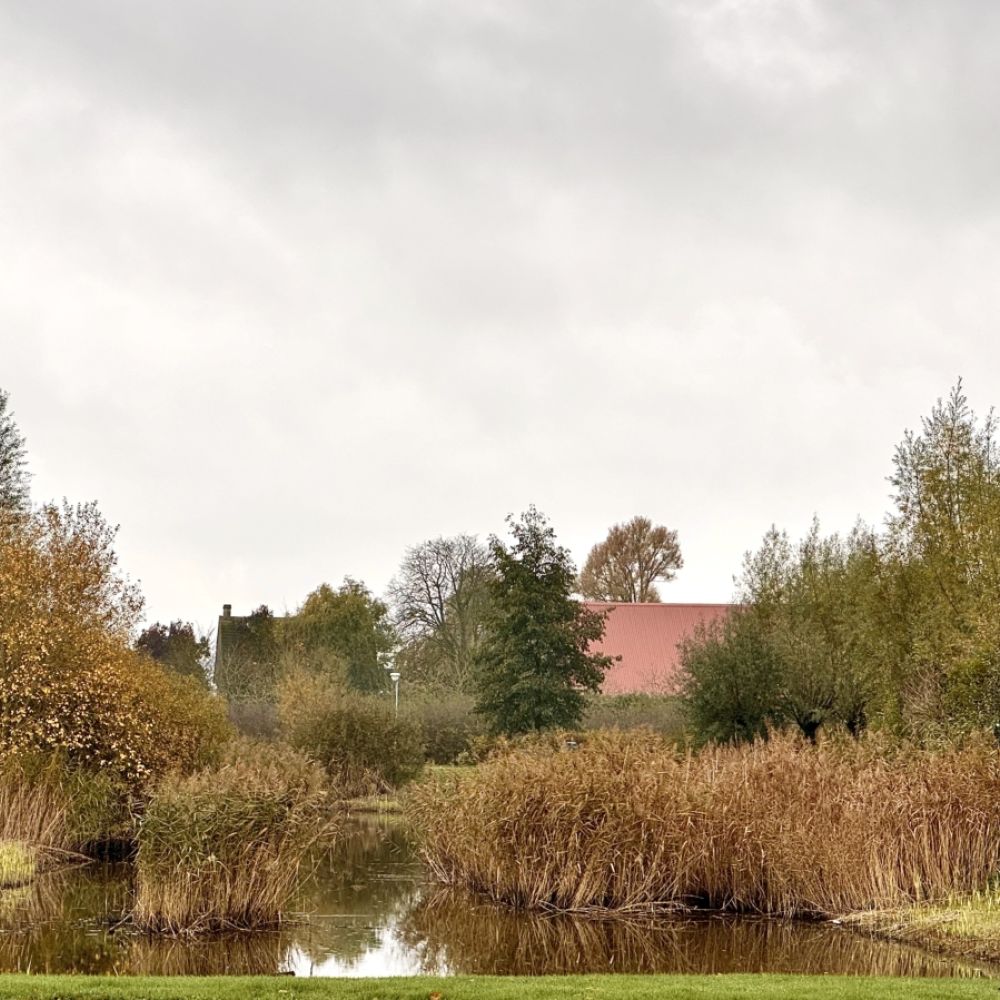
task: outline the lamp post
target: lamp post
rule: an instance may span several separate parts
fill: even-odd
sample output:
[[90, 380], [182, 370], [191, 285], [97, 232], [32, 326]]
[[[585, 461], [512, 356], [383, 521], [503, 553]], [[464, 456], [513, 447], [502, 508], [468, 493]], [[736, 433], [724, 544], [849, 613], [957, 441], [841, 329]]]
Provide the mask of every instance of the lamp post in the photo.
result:
[[393, 670], [388, 674], [394, 686], [395, 715], [398, 719], [399, 693], [399, 688], [400, 672]]

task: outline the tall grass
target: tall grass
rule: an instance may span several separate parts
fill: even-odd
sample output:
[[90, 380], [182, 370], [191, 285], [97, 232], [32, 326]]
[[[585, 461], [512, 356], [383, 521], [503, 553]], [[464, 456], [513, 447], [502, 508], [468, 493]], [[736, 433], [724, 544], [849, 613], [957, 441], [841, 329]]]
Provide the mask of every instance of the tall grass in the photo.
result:
[[11, 841], [25, 843], [44, 848], [68, 849], [72, 846], [68, 826], [70, 803], [64, 785], [64, 772], [54, 760], [44, 763], [14, 757], [5, 759], [0, 768], [0, 841]]
[[122, 781], [110, 773], [73, 765], [61, 754], [26, 754], [9, 755], [0, 762], [0, 840], [21, 842], [41, 851], [41, 860], [47, 863], [67, 852], [84, 853], [98, 852], [112, 840], [127, 841], [131, 839], [133, 821], [129, 791]]
[[871, 741], [807, 745], [785, 736], [738, 748], [708, 748], [699, 753], [674, 751], [653, 734], [606, 733], [592, 736], [576, 750], [522, 749], [489, 760], [470, 773], [425, 783], [412, 790], [408, 807], [422, 837], [425, 856], [439, 877], [515, 906], [573, 911], [596, 909], [631, 911], [693, 906], [791, 916], [822, 915], [936, 899], [985, 886], [1000, 869], [1000, 752], [986, 741], [936, 751], [894, 748]]
[[323, 771], [287, 746], [271, 745], [252, 749], [243, 747], [224, 764], [186, 777], [172, 776], [164, 780], [149, 802], [139, 829], [136, 865], [136, 898], [131, 917], [137, 925], [151, 931], [173, 933], [259, 928], [278, 924], [302, 879], [304, 863], [311, 848], [331, 831]]

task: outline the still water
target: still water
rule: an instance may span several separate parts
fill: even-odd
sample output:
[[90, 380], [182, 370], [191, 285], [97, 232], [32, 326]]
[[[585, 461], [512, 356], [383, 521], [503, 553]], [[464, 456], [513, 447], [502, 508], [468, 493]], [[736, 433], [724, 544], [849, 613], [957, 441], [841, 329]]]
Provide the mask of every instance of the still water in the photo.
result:
[[291, 973], [302, 976], [368, 976], [428, 973], [521, 974], [600, 972], [796, 972], [923, 976], [992, 974], [996, 970], [935, 956], [911, 947], [873, 940], [831, 925], [739, 918], [598, 921], [514, 913], [428, 883], [422, 866], [403, 826], [391, 817], [357, 819], [350, 837], [322, 863], [318, 879], [302, 897], [299, 918], [281, 931], [216, 937], [202, 940], [151, 938], [118, 925], [128, 908], [130, 873], [126, 866], [90, 866], [51, 874], [22, 889], [0, 892], [0, 971], [159, 974], [252, 974]]

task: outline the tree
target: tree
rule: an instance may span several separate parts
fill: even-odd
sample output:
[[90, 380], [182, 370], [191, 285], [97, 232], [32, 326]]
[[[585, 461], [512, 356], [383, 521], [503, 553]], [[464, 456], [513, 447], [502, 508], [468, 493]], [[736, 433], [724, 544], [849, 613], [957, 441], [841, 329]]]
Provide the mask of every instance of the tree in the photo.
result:
[[[810, 738], [827, 723], [843, 724], [855, 734], [870, 722], [919, 738], [926, 733], [1000, 723], [1000, 460], [997, 423], [992, 413], [977, 420], [959, 382], [944, 399], [939, 399], [917, 432], [907, 431], [893, 458], [894, 509], [881, 533], [859, 526], [845, 539], [821, 536], [817, 525], [795, 546], [776, 528], [767, 534], [760, 549], [746, 560], [737, 601], [744, 607], [738, 635], [711, 636], [714, 646], [688, 645], [688, 696], [707, 736], [737, 728], [723, 698], [712, 694], [715, 675], [704, 664], [726, 662], [739, 678], [756, 677], [768, 725], [795, 724]], [[751, 648], [757, 661], [767, 661], [766, 679], [747, 659]], [[737, 645], [750, 631], [754, 642]]]
[[697, 734], [704, 739], [737, 740], [764, 734], [768, 726], [795, 725], [811, 741], [824, 725], [841, 724], [857, 736], [865, 727], [880, 694], [880, 665], [885, 662], [873, 622], [877, 591], [878, 553], [873, 533], [859, 525], [845, 541], [835, 535], [823, 537], [816, 521], [804, 539], [793, 547], [785, 533], [773, 528], [767, 532], [759, 549], [746, 556], [737, 596], [738, 607], [723, 624], [699, 631], [682, 648], [685, 705]]
[[726, 618], [702, 625], [680, 646], [683, 667], [682, 704], [694, 732], [701, 741], [742, 742], [765, 736], [769, 725], [774, 725], [780, 680], [781, 664], [774, 650], [746, 611], [737, 610]]
[[394, 626], [406, 644], [404, 657], [411, 666], [406, 673], [417, 673], [425, 680], [459, 690], [471, 690], [474, 658], [484, 636], [490, 572], [488, 552], [474, 536], [459, 535], [454, 537], [430, 540], [407, 550], [400, 571], [390, 584], [388, 594]]
[[603, 637], [605, 615], [590, 612], [572, 598], [576, 574], [569, 552], [556, 543], [554, 531], [533, 506], [516, 521], [511, 514], [506, 520], [514, 539], [510, 548], [494, 535], [488, 542], [493, 576], [489, 584], [490, 600], [485, 638], [477, 656], [478, 711], [486, 717], [495, 731], [510, 734], [579, 725], [585, 708], [584, 691], [597, 692], [612, 658], [588, 651], [589, 644]]
[[344, 663], [348, 685], [359, 690], [373, 692], [384, 690], [386, 683], [383, 661], [396, 645], [396, 639], [386, 605], [375, 598], [362, 582], [347, 578], [337, 590], [324, 583], [308, 595], [296, 615], [283, 623], [283, 637], [285, 649], [314, 658], [323, 654], [332, 654]]
[[592, 548], [580, 576], [579, 589], [583, 597], [595, 601], [657, 602], [661, 597], [655, 585], [657, 581], [667, 582], [673, 579], [683, 563], [676, 532], [662, 526], [654, 526], [648, 517], [637, 516], [627, 523], [613, 525], [605, 540]]
[[13, 418], [13, 414], [8, 410], [9, 396], [5, 391], [0, 390], [0, 511], [23, 511], [27, 508], [29, 499], [28, 484], [29, 477], [26, 468], [26, 457], [25, 442]]
[[0, 518], [0, 757], [53, 752], [79, 765], [116, 775], [137, 786], [169, 769], [199, 767], [228, 735], [223, 705], [188, 678], [179, 677], [131, 649], [130, 636], [142, 607], [141, 594], [120, 572], [113, 546], [115, 534], [92, 503], [76, 507], [47, 505], [16, 518]]
[[971, 409], [960, 380], [945, 399], [937, 402], [918, 433], [907, 432], [894, 457], [895, 515], [890, 519], [887, 542], [896, 566], [895, 611], [907, 643], [900, 651], [906, 659], [897, 669], [904, 696], [934, 715], [992, 723], [1000, 719], [1000, 619], [995, 611], [1000, 604], [1000, 448], [997, 441], [997, 423], [992, 410], [981, 423]]
[[192, 677], [207, 686], [206, 663], [210, 649], [208, 636], [196, 636], [194, 628], [191, 624], [176, 620], [166, 625], [157, 622], [144, 629], [136, 643], [136, 649], [179, 674]]

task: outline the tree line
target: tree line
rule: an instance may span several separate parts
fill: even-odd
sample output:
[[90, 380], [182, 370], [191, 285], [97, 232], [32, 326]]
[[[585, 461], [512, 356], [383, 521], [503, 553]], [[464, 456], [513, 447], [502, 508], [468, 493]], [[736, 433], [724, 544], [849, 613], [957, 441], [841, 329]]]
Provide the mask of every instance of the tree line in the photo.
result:
[[[841, 727], [856, 735], [873, 726], [919, 736], [974, 726], [1000, 726], [1000, 459], [995, 415], [976, 417], [960, 382], [896, 448], [891, 468], [892, 508], [879, 527], [859, 522], [847, 535], [825, 534], [817, 520], [798, 542], [774, 526], [745, 558], [737, 581], [733, 614], [699, 630], [683, 644], [683, 701], [694, 735], [703, 740], [751, 740], [779, 727], [793, 726], [813, 740], [822, 728]], [[290, 661], [364, 692], [384, 692], [389, 662], [427, 691], [465, 692], [497, 732], [516, 732], [578, 723], [585, 692], [598, 689], [609, 662], [591, 650], [604, 628], [604, 615], [589, 612], [580, 601], [655, 601], [683, 564], [676, 532], [641, 516], [616, 526], [590, 551], [580, 574], [544, 516], [533, 507], [508, 521], [508, 537], [460, 535], [426, 541], [407, 550], [383, 600], [349, 577], [338, 588], [322, 583], [288, 618], [278, 618], [265, 606], [232, 623], [231, 654], [209, 676], [210, 640], [185, 622], [153, 623], [136, 638], [137, 649], [174, 670], [213, 685], [232, 702], [267, 699]], [[31, 509], [25, 442], [0, 390], [0, 513]]]
[[[474, 697], [476, 709], [497, 733], [511, 734], [580, 724], [587, 692], [597, 692], [612, 659], [589, 649], [603, 635], [605, 614], [589, 611], [576, 596], [579, 582], [570, 551], [558, 544], [553, 528], [539, 511], [532, 506], [518, 518], [508, 516], [509, 541], [492, 535], [485, 545], [469, 534], [431, 540], [409, 549], [383, 603], [362, 584], [349, 578], [339, 589], [323, 584], [309, 595], [294, 615], [278, 619], [263, 605], [247, 617], [226, 622], [229, 653], [216, 665], [215, 684], [231, 700], [268, 700], [287, 670], [306, 668], [361, 692], [375, 693], [387, 689], [386, 667], [392, 666], [425, 691], [460, 692]], [[191, 638], [184, 632], [184, 648], [191, 648]]]
[[859, 522], [848, 535], [824, 534], [817, 520], [798, 543], [773, 526], [757, 550], [747, 554], [737, 584], [738, 611], [722, 622], [702, 629], [684, 645], [685, 700], [692, 726], [702, 739], [739, 740], [765, 735], [770, 728], [793, 726], [813, 740], [821, 728], [842, 727], [855, 734], [872, 725], [918, 738], [1000, 723], [1000, 462], [994, 413], [977, 419], [959, 382], [945, 399], [939, 400], [918, 431], [908, 431], [894, 453], [891, 476], [892, 508], [879, 528]]

